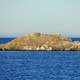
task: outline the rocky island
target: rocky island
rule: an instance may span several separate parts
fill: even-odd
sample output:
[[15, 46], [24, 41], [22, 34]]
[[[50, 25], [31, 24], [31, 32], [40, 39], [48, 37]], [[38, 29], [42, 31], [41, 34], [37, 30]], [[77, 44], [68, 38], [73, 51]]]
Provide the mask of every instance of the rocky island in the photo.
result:
[[72, 41], [71, 39], [63, 37], [62, 35], [58, 34], [50, 34], [36, 33], [30, 33], [32, 34], [25, 35], [21, 37], [15, 39], [5, 44], [0, 44], [0, 50], [80, 50], [80, 42], [76, 41]]

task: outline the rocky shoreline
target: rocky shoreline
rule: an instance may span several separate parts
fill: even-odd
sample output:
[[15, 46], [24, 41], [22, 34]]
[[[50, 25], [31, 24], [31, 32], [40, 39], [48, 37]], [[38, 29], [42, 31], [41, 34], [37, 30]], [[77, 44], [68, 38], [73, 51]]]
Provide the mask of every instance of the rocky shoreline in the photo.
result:
[[62, 52], [62, 50], [66, 51], [75, 50], [80, 50], [80, 42], [78, 41], [72, 41], [71, 39], [63, 37], [62, 35], [58, 34], [54, 34], [48, 35], [50, 34], [36, 33], [30, 33], [32, 34], [28, 34], [21, 37], [15, 39], [5, 44], [0, 44], [0, 50], [53, 50], [53, 51], [57, 50], [61, 50]]

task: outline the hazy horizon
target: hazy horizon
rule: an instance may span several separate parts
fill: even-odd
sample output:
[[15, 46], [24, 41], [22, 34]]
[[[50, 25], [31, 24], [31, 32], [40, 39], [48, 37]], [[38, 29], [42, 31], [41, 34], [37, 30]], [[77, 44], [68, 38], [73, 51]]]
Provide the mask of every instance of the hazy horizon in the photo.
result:
[[[0, 34], [0, 38], [5, 38], [9, 37], [12, 38], [19, 37], [30, 34], [31, 33], [33, 32], [29, 32], [27, 33], [16, 33], [18, 34], [14, 33], [2, 34]], [[79, 38], [80, 36], [78, 35], [66, 34], [56, 33], [52, 33], [42, 32], [40, 33], [47, 34], [60, 34], [65, 37], [74, 38]]]
[[63, 35], [63, 36], [76, 37], [80, 37], [80, 7], [80, 0], [0, 0], [0, 37], [14, 37], [24, 35], [27, 33], [36, 32], [42, 32], [52, 34], [59, 33]]

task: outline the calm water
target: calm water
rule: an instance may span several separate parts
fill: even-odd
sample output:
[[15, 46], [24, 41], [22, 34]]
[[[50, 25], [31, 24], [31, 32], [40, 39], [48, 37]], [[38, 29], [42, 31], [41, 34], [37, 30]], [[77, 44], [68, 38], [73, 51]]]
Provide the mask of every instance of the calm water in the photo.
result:
[[0, 80], [80, 80], [80, 51], [0, 51]]
[[0, 38], [0, 44], [9, 42], [10, 41], [16, 38]]

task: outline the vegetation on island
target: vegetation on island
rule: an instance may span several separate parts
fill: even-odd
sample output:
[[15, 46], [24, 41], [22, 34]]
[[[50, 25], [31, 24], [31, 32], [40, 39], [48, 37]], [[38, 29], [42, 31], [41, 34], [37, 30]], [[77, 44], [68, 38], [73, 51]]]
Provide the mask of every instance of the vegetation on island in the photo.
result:
[[58, 34], [50, 34], [36, 33], [30, 33], [32, 34], [25, 35], [21, 37], [15, 39], [5, 44], [1, 44], [0, 46], [0, 50], [80, 50], [80, 42], [76, 41], [72, 41], [71, 39], [63, 37], [62, 35]]

